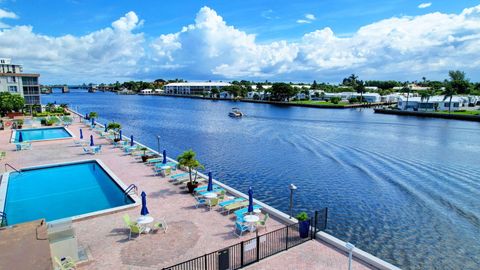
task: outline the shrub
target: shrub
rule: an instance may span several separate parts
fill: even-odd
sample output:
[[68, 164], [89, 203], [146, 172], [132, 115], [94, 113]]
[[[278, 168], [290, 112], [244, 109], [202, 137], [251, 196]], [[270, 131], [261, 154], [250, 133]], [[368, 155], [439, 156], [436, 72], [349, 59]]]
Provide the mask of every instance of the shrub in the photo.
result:
[[338, 104], [340, 101], [341, 100], [340, 97], [332, 97], [331, 99], [330, 97], [330, 102], [332, 102], [334, 104]]
[[299, 221], [305, 221], [309, 219], [308, 214], [306, 212], [302, 212], [298, 214], [297, 213], [296, 219]]
[[357, 103], [359, 100], [360, 99], [356, 97], [352, 97], [348, 99], [349, 103], [354, 104], [352, 103]]

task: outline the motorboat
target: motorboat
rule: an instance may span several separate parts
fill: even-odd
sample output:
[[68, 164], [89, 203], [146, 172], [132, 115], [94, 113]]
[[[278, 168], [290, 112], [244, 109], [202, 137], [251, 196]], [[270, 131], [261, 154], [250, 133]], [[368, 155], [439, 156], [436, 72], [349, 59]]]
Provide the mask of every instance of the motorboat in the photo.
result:
[[228, 115], [231, 117], [236, 118], [240, 118], [245, 115], [238, 109], [240, 108], [232, 108], [232, 109], [231, 113], [230, 111]]

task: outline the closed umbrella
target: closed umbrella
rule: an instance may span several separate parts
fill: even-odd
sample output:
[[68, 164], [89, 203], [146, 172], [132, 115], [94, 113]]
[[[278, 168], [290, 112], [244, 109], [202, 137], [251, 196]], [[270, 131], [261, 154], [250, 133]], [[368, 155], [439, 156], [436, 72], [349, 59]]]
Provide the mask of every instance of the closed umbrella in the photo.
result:
[[133, 146], [134, 146], [134, 139], [133, 135], [131, 135], [130, 140], [130, 145]]
[[85, 114], [85, 119], [88, 120], [89, 118], [88, 113]]
[[90, 138], [90, 146], [94, 146], [94, 142], [93, 135], [91, 135]]
[[252, 187], [250, 187], [248, 192], [249, 198], [248, 212], [251, 213], [253, 212], [253, 192]]
[[19, 132], [19, 135], [18, 142], [21, 142], [19, 143], [23, 142], [23, 137], [22, 132]]
[[91, 118], [91, 125], [94, 126], [95, 124], [95, 118]]
[[83, 139], [83, 132], [81, 128], [80, 131], [80, 139]]
[[207, 191], [212, 191], [213, 189], [212, 173], [210, 171], [208, 174], [208, 184]]
[[165, 164], [167, 163], [167, 159], [166, 150], [163, 150], [163, 159], [162, 163]]
[[119, 131], [119, 137], [121, 141], [123, 136], [122, 135], [122, 130]]
[[149, 214], [149, 212], [147, 208], [146, 201], [146, 194], [143, 190], [141, 194], [142, 200], [142, 202], [141, 215], [144, 216]]
[[105, 127], [104, 132], [107, 132], [108, 131], [107, 124], [105, 124]]

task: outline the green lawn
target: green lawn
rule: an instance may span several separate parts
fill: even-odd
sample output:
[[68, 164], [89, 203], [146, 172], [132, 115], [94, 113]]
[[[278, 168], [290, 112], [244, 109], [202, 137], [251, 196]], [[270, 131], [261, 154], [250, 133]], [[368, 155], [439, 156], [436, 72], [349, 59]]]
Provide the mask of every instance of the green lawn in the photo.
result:
[[299, 104], [317, 105], [324, 106], [344, 106], [350, 104], [347, 102], [340, 102], [337, 104], [331, 103], [333, 102], [323, 101], [316, 101], [304, 100], [302, 101], [292, 101], [292, 103]]
[[[480, 116], [480, 110], [472, 110], [474, 111], [469, 110], [467, 111], [452, 111], [451, 114], [460, 115], [475, 115]], [[447, 114], [448, 114], [448, 110], [446, 111], [438, 111], [434, 113]]]

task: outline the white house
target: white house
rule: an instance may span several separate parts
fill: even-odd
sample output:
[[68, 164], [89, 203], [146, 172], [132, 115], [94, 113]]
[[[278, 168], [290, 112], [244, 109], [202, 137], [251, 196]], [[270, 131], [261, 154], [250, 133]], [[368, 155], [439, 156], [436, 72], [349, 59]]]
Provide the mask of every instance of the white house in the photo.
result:
[[[333, 97], [338, 97], [342, 100], [346, 101], [353, 97], [358, 98], [360, 98], [361, 94], [360, 93], [352, 92], [342, 92], [340, 93], [325, 93], [324, 96], [325, 99], [329, 100]], [[381, 96], [377, 93], [363, 93], [363, 98], [365, 101], [370, 103], [381, 102]]]
[[152, 89], [142, 89], [144, 90], [140, 90], [140, 94], [143, 95], [149, 95], [153, 94], [153, 93]]
[[218, 82], [183, 82], [181, 83], [172, 83], [166, 84], [163, 88], [166, 94], [189, 95], [199, 95], [210, 94], [212, 89], [216, 88], [221, 91], [221, 88], [232, 85], [230, 83]]
[[[450, 105], [448, 97], [446, 100], [444, 96], [433, 96], [428, 99], [421, 100], [421, 97], [409, 97], [407, 102], [407, 98], [401, 95], [398, 100], [397, 105], [398, 109], [402, 110], [413, 111], [433, 111], [437, 110], [442, 111], [449, 110]], [[460, 110], [464, 107], [468, 106], [468, 98], [461, 96], [453, 96], [451, 110], [453, 111]]]
[[223, 91], [219, 93], [219, 98], [228, 99], [233, 99], [234, 97], [233, 95], [228, 92], [224, 91]]

